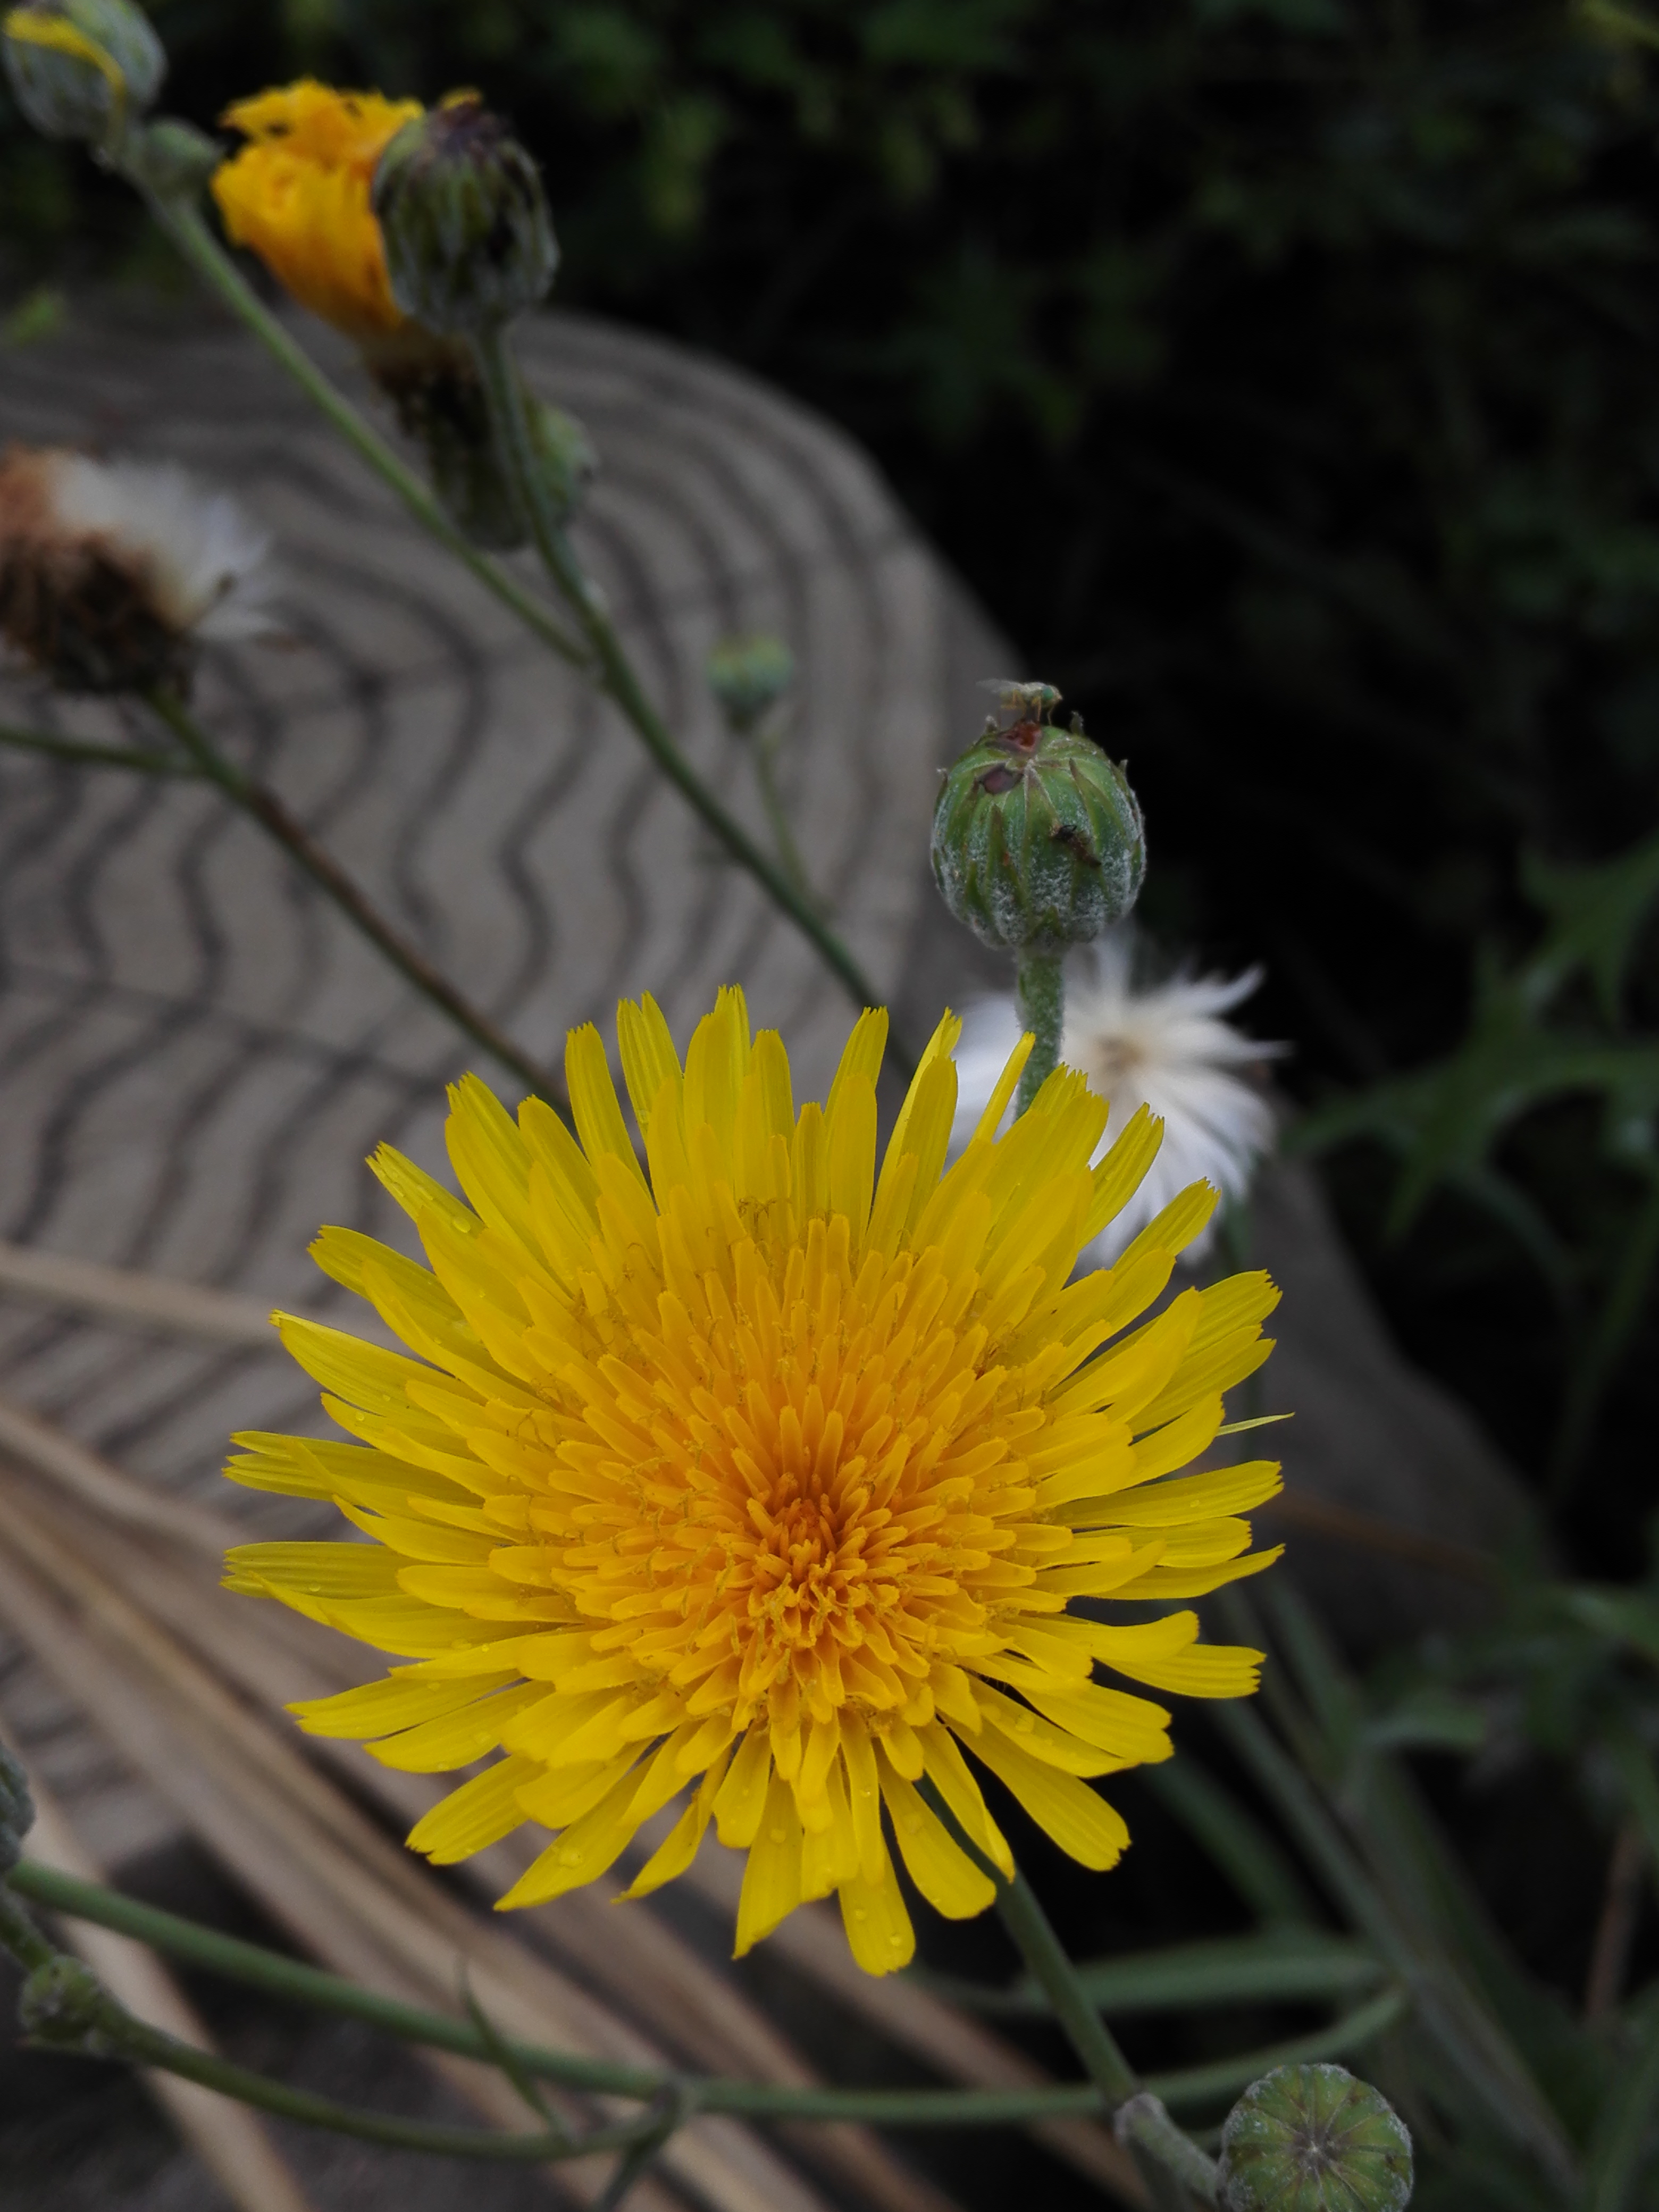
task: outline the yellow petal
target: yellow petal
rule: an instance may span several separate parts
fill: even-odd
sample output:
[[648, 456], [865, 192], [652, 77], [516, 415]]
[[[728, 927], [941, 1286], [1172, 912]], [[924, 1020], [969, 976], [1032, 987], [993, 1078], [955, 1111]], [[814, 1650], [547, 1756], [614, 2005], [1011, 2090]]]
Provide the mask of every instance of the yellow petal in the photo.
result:
[[765, 1808], [771, 1771], [771, 1752], [768, 1729], [757, 1724], [746, 1735], [732, 1759], [714, 1805], [720, 1841], [727, 1847], [743, 1849], [752, 1845]]
[[879, 1871], [874, 1881], [860, 1877], [842, 1884], [838, 1893], [844, 1927], [854, 1960], [864, 1971], [878, 1976], [908, 1966], [915, 1954], [914, 1930], [884, 1844]]
[[599, 1032], [591, 1024], [571, 1031], [567, 1040], [565, 1071], [572, 1111], [581, 1147], [595, 1172], [605, 1157], [619, 1158], [644, 1182], [644, 1175], [628, 1135]]
[[562, 1834], [540, 1856], [497, 1904], [498, 1911], [543, 1903], [596, 1879], [615, 1862], [640, 1824], [629, 1809], [635, 1786], [632, 1775], [624, 1774], [606, 1796]]
[[989, 1814], [978, 1784], [963, 1757], [955, 1739], [943, 1725], [936, 1722], [921, 1731], [927, 1763], [926, 1771], [966, 1834], [992, 1859], [1009, 1881], [1014, 1878], [1015, 1865], [1008, 1843]]
[[945, 1917], [974, 1917], [995, 1901], [994, 1884], [967, 1856], [914, 1786], [884, 1759], [880, 1760], [882, 1793], [890, 1814], [901, 1855], [919, 1891]]
[[802, 1901], [802, 1826], [790, 1785], [781, 1777], [774, 1776], [766, 1796], [763, 1814], [749, 1850], [738, 1911], [734, 1955], [740, 1958], [772, 1930]]
[[1041, 1762], [996, 1730], [988, 1729], [973, 1745], [973, 1751], [1006, 1784], [1027, 1813], [1066, 1854], [1093, 1870], [1103, 1871], [1114, 1865], [1130, 1840], [1121, 1817], [1084, 1782]]
[[409, 1844], [438, 1864], [454, 1863], [480, 1851], [521, 1826], [526, 1816], [518, 1799], [519, 1790], [536, 1774], [534, 1762], [510, 1755], [455, 1790], [422, 1816], [408, 1838]]

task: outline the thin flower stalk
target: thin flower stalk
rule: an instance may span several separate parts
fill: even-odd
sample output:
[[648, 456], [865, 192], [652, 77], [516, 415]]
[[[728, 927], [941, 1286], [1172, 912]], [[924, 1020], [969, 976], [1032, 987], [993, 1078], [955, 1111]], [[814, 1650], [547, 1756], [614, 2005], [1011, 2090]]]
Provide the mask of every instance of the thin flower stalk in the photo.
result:
[[[564, 661], [593, 676], [632, 726], [654, 760], [732, 856], [800, 930], [859, 1006], [874, 1005], [881, 995], [840, 939], [828, 929], [781, 866], [763, 853], [696, 773], [647, 700], [611, 623], [596, 603], [562, 530], [537, 531], [538, 550], [586, 633], [586, 641], [572, 637], [533, 593], [528, 592], [500, 563], [467, 542], [426, 486], [315, 364], [246, 283], [191, 201], [143, 191], [156, 222], [199, 276], [267, 349], [362, 459], [399, 498], [417, 523], [447, 547], [494, 596]], [[521, 467], [529, 446], [520, 395], [514, 389], [511, 408], [524, 438]], [[533, 487], [540, 481], [532, 466], [523, 471]], [[538, 510], [533, 493], [526, 506], [532, 519]], [[894, 1060], [906, 1064], [896, 1042]]]
[[468, 1037], [550, 1103], [562, 1103], [551, 1078], [492, 1020], [454, 988], [433, 963], [388, 922], [354, 882], [274, 793], [223, 757], [174, 693], [158, 690], [149, 695], [149, 704], [184, 746], [199, 778], [212, 783], [283, 849], [354, 927], [413, 988]]
[[[1061, 2116], [1091, 2117], [1110, 2103], [1092, 2083], [1016, 2089], [799, 2088], [714, 2075], [681, 2075], [598, 2059], [484, 2032], [471, 2021], [393, 1999], [332, 1973], [25, 1858], [0, 1887], [0, 1917], [7, 1946], [31, 1971], [55, 1955], [23, 1914], [5, 1911], [6, 1887], [38, 1906], [128, 1936], [162, 1954], [240, 1984], [368, 2025], [408, 2043], [499, 2064], [503, 2052], [523, 2075], [574, 2091], [652, 2104], [678, 2088], [688, 2111], [742, 2118], [925, 2126], [1006, 2126]], [[1184, 2102], [1224, 2092], [1285, 2057], [1288, 2045], [1153, 2077], [1138, 2087], [1170, 2102]], [[1351, 2049], [1400, 2015], [1401, 1996], [1391, 1990], [1320, 2037], [1298, 2039], [1297, 2053]], [[33, 1938], [27, 1956], [18, 1945]]]
[[1035, 1044], [1021, 1079], [1016, 1106], [1017, 1115], [1025, 1112], [1054, 1069], [1060, 1064], [1064, 1029], [1065, 982], [1061, 951], [1026, 947], [1017, 954], [1016, 1006], [1021, 1030], [1033, 1036]]
[[[599, 686], [627, 717], [658, 765], [731, 854], [804, 934], [860, 1008], [877, 1005], [882, 996], [839, 937], [827, 927], [787, 866], [763, 851], [698, 776], [646, 695], [596, 591], [580, 566], [567, 532], [553, 512], [531, 442], [523, 392], [505, 330], [495, 326], [474, 339], [475, 350], [504, 467], [520, 497], [537, 551], [550, 578], [586, 633]], [[908, 1078], [915, 1066], [895, 1042], [892, 1056]]]
[[776, 725], [757, 732], [753, 745], [756, 782], [781, 866], [803, 902], [817, 905], [809, 873], [793, 833], [777, 779], [777, 765], [781, 732]]

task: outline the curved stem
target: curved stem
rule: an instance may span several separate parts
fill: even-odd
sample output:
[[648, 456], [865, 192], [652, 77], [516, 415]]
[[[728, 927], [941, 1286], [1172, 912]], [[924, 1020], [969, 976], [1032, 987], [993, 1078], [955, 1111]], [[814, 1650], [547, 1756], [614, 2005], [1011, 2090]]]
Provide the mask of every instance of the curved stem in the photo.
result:
[[194, 2048], [140, 2022], [109, 2000], [100, 2010], [95, 2034], [78, 2053], [76, 2045], [50, 2041], [44, 2047], [105, 2058], [115, 2056], [143, 2068], [165, 2070], [248, 2106], [306, 2125], [388, 2148], [474, 2161], [542, 2164], [611, 2150], [629, 2150], [639, 2139], [642, 2122], [637, 2118], [576, 2138], [556, 2128], [510, 2134], [413, 2121], [344, 2106]]
[[[490, 2062], [493, 2041], [472, 2022], [392, 1999], [321, 1970], [25, 1858], [0, 1885], [0, 1942], [7, 1942], [7, 1887], [40, 1905], [116, 1930], [170, 1956], [240, 1984], [366, 2023], [408, 2041]], [[943, 2126], [1011, 2124], [1034, 2118], [1097, 2114], [1100, 2094], [1091, 2084], [1003, 2091], [796, 2088], [717, 2077], [691, 2077], [678, 2081], [691, 2109], [744, 2117]], [[510, 2039], [501, 2039], [525, 2075], [578, 2090], [651, 2101], [671, 2086], [671, 2077], [655, 2070], [594, 2059]], [[52, 1954], [23, 1915], [16, 1914], [41, 1949], [23, 1962], [32, 1966]]]
[[563, 630], [548, 607], [497, 562], [470, 544], [422, 481], [314, 362], [246, 283], [191, 201], [149, 193], [134, 179], [158, 225], [222, 303], [251, 330], [363, 461], [399, 498], [416, 520], [459, 560], [478, 581], [563, 659], [580, 667], [588, 664], [586, 647]]
[[349, 921], [414, 988], [472, 1042], [483, 1048], [534, 1092], [562, 1111], [563, 1102], [547, 1073], [518, 1047], [494, 1021], [463, 996], [428, 960], [383, 917], [359, 888], [273, 793], [222, 756], [174, 693], [158, 690], [147, 695], [152, 709], [184, 745], [200, 775], [220, 788], [236, 806], [279, 844]]
[[[781, 867], [758, 846], [697, 775], [647, 697], [613, 625], [584, 572], [548, 495], [533, 450], [521, 386], [504, 331], [497, 327], [476, 336], [473, 345], [504, 467], [519, 498], [534, 544], [550, 577], [585, 631], [596, 665], [599, 687], [620, 708], [658, 764], [738, 865], [749, 872], [808, 939], [860, 1007], [879, 1005], [881, 997], [845, 945], [826, 925]], [[890, 1048], [908, 1078], [915, 1065], [897, 1045]]]
[[1032, 1032], [1036, 1043], [1021, 1077], [1016, 1103], [1016, 1115], [1024, 1113], [1060, 1061], [1064, 1024], [1064, 984], [1061, 954], [1026, 949], [1017, 953], [1016, 1008], [1022, 1030]]

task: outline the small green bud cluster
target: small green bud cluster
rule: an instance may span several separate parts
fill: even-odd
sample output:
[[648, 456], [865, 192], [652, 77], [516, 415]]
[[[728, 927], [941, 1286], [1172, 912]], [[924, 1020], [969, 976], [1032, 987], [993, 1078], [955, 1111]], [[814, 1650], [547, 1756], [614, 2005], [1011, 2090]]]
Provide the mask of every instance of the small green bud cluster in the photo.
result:
[[463, 94], [408, 122], [388, 143], [376, 167], [371, 199], [383, 236], [392, 291], [399, 308], [433, 331], [465, 337], [498, 326], [538, 302], [549, 290], [559, 255], [538, 169], [532, 157], [475, 94]]
[[1122, 769], [1085, 735], [1079, 716], [1063, 732], [1048, 719], [1060, 696], [1051, 685], [1032, 684], [997, 685], [1012, 721], [988, 720], [983, 734], [945, 773], [933, 817], [931, 858], [936, 882], [951, 911], [988, 945], [1048, 954], [1094, 939], [1129, 911], [1139, 892], [1145, 869], [1144, 826], [1139, 804]]
[[714, 649], [706, 664], [707, 679], [732, 731], [738, 736], [747, 736], [789, 688], [794, 678], [794, 658], [784, 641], [768, 634], [728, 640]]
[[1224, 2126], [1220, 2160], [1221, 2202], [1227, 2212], [1403, 2212], [1414, 2185], [1412, 2142], [1408, 2129], [1379, 2093], [1336, 2063], [1320, 2063], [1277, 2068], [1249, 2087], [1236, 2105]]
[[19, 107], [33, 127], [48, 137], [85, 141], [109, 155], [117, 149], [131, 122], [149, 106], [159, 91], [167, 67], [165, 50], [145, 15], [129, 0], [26, 0], [7, 12], [0, 27], [7, 76]]
[[0, 1881], [3, 1880], [21, 1856], [22, 1839], [34, 1823], [34, 1808], [23, 1768], [3, 1743], [0, 1741]]

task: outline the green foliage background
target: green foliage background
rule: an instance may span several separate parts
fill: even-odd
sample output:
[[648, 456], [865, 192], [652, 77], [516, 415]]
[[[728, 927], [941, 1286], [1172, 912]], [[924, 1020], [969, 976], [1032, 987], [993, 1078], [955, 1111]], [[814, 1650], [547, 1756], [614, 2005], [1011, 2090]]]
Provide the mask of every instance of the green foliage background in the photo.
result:
[[[1305, 1100], [1343, 1102], [1309, 1129], [1399, 1329], [1558, 1497], [1570, 1550], [1588, 1571], [1628, 1571], [1650, 1502], [1644, 1377], [1655, 1352], [1652, 1028], [1659, 1010], [1646, 892], [1616, 909], [1616, 987], [1597, 988], [1610, 952], [1549, 964], [1553, 885], [1636, 848], [1659, 822], [1659, 330], [1655, 245], [1659, 20], [1610, 0], [679, 0], [157, 1], [174, 64], [169, 105], [204, 121], [234, 94], [305, 70], [425, 96], [469, 82], [506, 108], [545, 164], [566, 254], [560, 297], [681, 334], [788, 386], [861, 436], [1022, 651], [1132, 767], [1155, 841], [1147, 917], [1170, 940], [1271, 969], [1256, 1020], [1298, 1048], [1286, 1079]], [[0, 135], [8, 287], [160, 263], [122, 195], [7, 118]], [[1429, 1069], [1437, 1105], [1401, 1101]], [[1544, 958], [1549, 989], [1511, 981]]]

